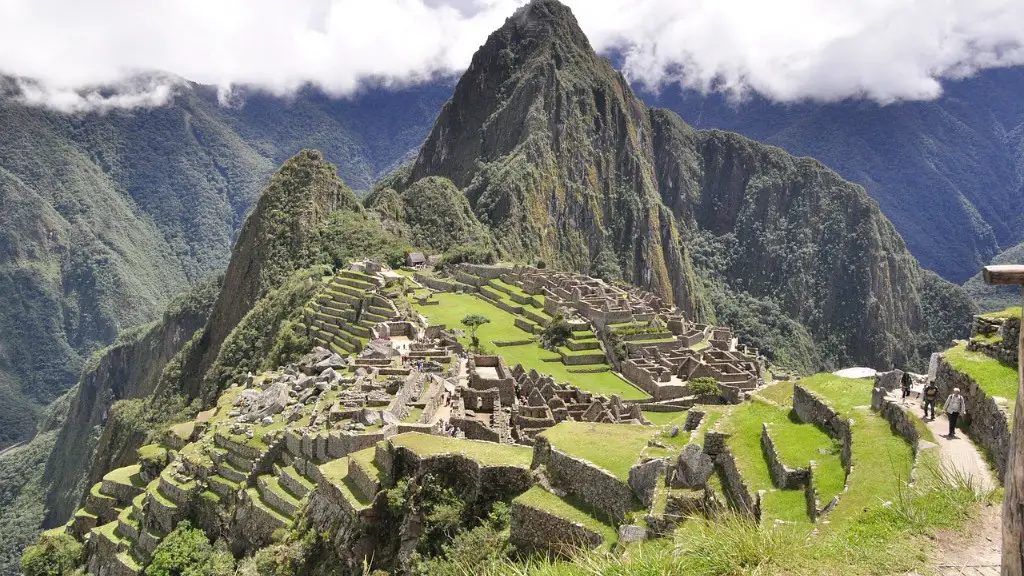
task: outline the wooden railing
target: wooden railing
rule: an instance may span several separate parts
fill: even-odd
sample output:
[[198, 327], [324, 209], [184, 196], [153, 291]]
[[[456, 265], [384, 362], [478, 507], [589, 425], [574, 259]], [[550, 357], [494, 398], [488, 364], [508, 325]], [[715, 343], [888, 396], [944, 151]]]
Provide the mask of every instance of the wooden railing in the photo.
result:
[[[1024, 330], [1021, 330], [1018, 357], [1018, 368], [1020, 380], [1017, 396], [1010, 450], [1004, 482], [1002, 576], [1024, 576]], [[986, 283], [992, 285], [1024, 285], [1024, 265], [987, 266], [982, 274]]]

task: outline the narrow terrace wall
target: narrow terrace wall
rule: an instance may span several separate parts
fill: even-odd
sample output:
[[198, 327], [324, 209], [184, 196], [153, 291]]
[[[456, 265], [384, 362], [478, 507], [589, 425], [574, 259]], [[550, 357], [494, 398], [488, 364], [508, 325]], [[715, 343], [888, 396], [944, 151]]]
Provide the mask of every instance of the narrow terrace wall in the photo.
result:
[[746, 513], [759, 522], [761, 517], [760, 502], [760, 493], [755, 494], [751, 492], [738, 469], [733, 455], [729, 449], [726, 440], [729, 435], [715, 431], [708, 431], [704, 438], [704, 452], [713, 457], [723, 485], [731, 500], [740, 512]]
[[823, 400], [797, 383], [794, 387], [793, 406], [794, 411], [801, 422], [819, 425], [832, 437], [840, 441], [842, 446], [840, 456], [841, 461], [847, 475], [850, 473], [852, 448], [852, 438], [849, 421], [843, 418]]

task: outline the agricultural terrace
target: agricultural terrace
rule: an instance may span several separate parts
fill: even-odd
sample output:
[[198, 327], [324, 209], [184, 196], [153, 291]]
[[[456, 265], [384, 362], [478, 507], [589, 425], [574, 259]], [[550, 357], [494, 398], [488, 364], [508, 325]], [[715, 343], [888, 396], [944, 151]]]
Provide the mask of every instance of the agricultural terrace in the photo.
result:
[[[645, 399], [649, 396], [613, 372], [608, 364], [568, 366], [562, 363], [559, 354], [545, 349], [535, 340], [536, 336], [515, 326], [516, 316], [475, 295], [451, 293], [435, 293], [432, 298], [439, 303], [435, 305], [413, 305], [433, 325], [442, 325], [450, 329], [464, 329], [460, 321], [469, 314], [480, 314], [490, 319], [490, 323], [481, 326], [476, 333], [482, 345], [490, 351], [502, 355], [508, 365], [522, 364], [525, 369], [535, 369], [538, 373], [551, 375], [557, 382], [567, 382], [583, 390], [604, 395], [618, 394], [623, 400]], [[497, 342], [516, 342], [534, 339], [532, 343], [498, 347]], [[461, 340], [467, 348], [471, 341], [467, 335]], [[607, 369], [600, 372], [584, 373], [579, 370], [596, 370]]]

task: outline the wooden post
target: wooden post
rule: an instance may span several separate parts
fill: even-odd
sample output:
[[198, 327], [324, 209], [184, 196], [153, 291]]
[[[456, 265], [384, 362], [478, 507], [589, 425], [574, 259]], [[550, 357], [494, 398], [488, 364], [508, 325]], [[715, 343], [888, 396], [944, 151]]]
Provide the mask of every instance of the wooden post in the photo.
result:
[[[1024, 576], [1024, 330], [1020, 331], [1018, 366], [1020, 384], [1018, 388], [1016, 409], [1014, 415], [1010, 449], [1004, 481], [1004, 492], [1002, 543], [1002, 576]], [[986, 284], [1016, 284], [1024, 286], [1024, 265], [990, 266], [985, 268], [983, 274]]]

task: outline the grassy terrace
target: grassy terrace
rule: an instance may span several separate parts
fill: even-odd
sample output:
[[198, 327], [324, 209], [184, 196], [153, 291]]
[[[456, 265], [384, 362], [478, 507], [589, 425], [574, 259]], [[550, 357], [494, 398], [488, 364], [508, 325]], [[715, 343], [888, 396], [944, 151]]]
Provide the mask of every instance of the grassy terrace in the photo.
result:
[[[624, 399], [645, 399], [648, 395], [611, 371], [589, 374], [572, 373], [568, 369], [581, 369], [601, 365], [589, 365], [570, 367], [560, 362], [558, 354], [545, 350], [535, 343], [500, 348], [493, 345], [493, 341], [519, 341], [531, 339], [535, 336], [514, 326], [516, 316], [501, 309], [481, 298], [471, 295], [447, 293], [433, 295], [440, 305], [416, 306], [417, 310], [433, 324], [444, 325], [451, 329], [462, 329], [461, 321], [467, 314], [482, 314], [492, 321], [478, 329], [478, 336], [483, 344], [492, 351], [503, 356], [510, 367], [520, 363], [528, 370], [532, 368], [543, 374], [549, 374], [559, 382], [567, 381], [581, 389], [600, 394], [618, 394]], [[469, 337], [462, 339], [468, 345]]]
[[645, 418], [654, 424], [664, 426], [678, 425], [681, 427], [686, 420], [688, 412], [684, 410], [677, 412], [654, 412], [646, 411], [642, 412]]
[[125, 485], [131, 485], [140, 488], [144, 488], [146, 484], [142, 480], [139, 474], [141, 469], [140, 465], [134, 465], [116, 469], [110, 472], [103, 477], [104, 480]]
[[585, 527], [601, 535], [605, 540], [605, 546], [613, 544], [617, 539], [617, 533], [614, 527], [599, 520], [593, 516], [586, 506], [571, 498], [561, 498], [545, 490], [539, 486], [534, 486], [526, 492], [517, 497], [514, 501], [534, 509], [545, 511], [564, 519], [581, 524]]
[[542, 437], [546, 438], [554, 448], [566, 454], [586, 460], [608, 471], [624, 482], [628, 481], [629, 470], [637, 460], [642, 451], [647, 447], [647, 443], [658, 431], [650, 427], [619, 424], [592, 423], [565, 421], [541, 433]]
[[837, 508], [827, 516], [835, 526], [852, 520], [862, 511], [878, 508], [886, 501], [895, 500], [904, 483], [909, 479], [913, 464], [912, 450], [909, 444], [891, 432], [888, 422], [875, 414], [869, 408], [873, 381], [869, 379], [846, 379], [827, 374], [821, 374], [802, 380], [801, 385], [818, 394], [842, 415], [853, 420], [852, 471], [849, 480], [849, 489], [841, 498]]
[[[751, 491], [767, 490], [762, 503], [763, 520], [769, 523], [777, 519], [788, 521], [809, 522], [802, 490], [780, 491], [774, 487], [764, 455], [761, 440], [762, 423], [770, 423], [780, 459], [790, 467], [805, 467], [811, 459], [818, 462], [817, 479], [820, 486], [822, 500], [826, 501], [842, 491], [845, 478], [838, 454], [830, 437], [813, 425], [795, 423], [789, 419], [788, 410], [755, 399], [751, 402], [733, 407], [724, 417], [719, 429], [732, 435], [728, 441], [739, 469]], [[819, 454], [819, 448], [828, 452]]]
[[499, 444], [488, 442], [469, 440], [463, 440], [417, 433], [408, 433], [395, 436], [390, 439], [392, 445], [408, 448], [422, 457], [446, 454], [460, 454], [475, 461], [483, 466], [515, 466], [529, 469], [532, 459], [532, 450], [528, 447]]
[[1022, 307], [1018, 306], [1016, 307], [1010, 307], [1002, 311], [985, 314], [982, 317], [989, 318], [1022, 318]]
[[966, 351], [966, 344], [961, 344], [945, 352], [945, 359], [954, 368], [970, 377], [990, 396], [997, 396], [1007, 399], [1007, 408], [1011, 421], [1015, 411], [1015, 406], [1019, 376], [1017, 369], [981, 353]]
[[326, 480], [338, 487], [346, 498], [358, 509], [369, 507], [372, 503], [372, 495], [364, 495], [348, 474], [350, 459], [346, 457], [333, 460], [320, 466], [320, 470]]

